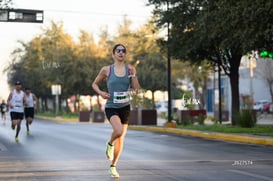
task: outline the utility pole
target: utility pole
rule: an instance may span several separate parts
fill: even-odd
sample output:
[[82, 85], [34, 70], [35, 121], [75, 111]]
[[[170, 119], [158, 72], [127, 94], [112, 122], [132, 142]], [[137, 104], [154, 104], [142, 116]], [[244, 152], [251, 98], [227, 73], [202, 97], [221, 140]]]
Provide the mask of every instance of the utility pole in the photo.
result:
[[221, 61], [220, 57], [214, 56], [213, 55], [211, 60], [215, 63], [216, 63], [215, 66], [217, 63], [218, 79], [218, 91], [219, 97], [218, 102], [219, 100], [218, 107], [218, 118], [221, 125], [222, 123], [222, 99], [221, 84]]
[[[171, 122], [172, 120], [172, 104], [171, 87], [171, 62], [170, 45], [170, 40], [169, 42], [170, 34], [170, 23], [168, 19], [167, 28], [167, 74], [168, 90], [168, 122]], [[167, 0], [167, 11], [169, 11], [169, 3]]]
[[218, 62], [218, 83], [219, 97], [219, 108], [218, 112], [219, 110], [219, 115], [218, 115], [219, 117], [219, 121], [221, 125], [222, 123], [222, 98], [221, 83], [221, 69], [220, 62]]
[[252, 51], [251, 55], [248, 57], [249, 61], [249, 65], [250, 79], [250, 92], [251, 100], [254, 100], [254, 96], [253, 85], [254, 69], [256, 66], [256, 56], [257, 52], [256, 51]]

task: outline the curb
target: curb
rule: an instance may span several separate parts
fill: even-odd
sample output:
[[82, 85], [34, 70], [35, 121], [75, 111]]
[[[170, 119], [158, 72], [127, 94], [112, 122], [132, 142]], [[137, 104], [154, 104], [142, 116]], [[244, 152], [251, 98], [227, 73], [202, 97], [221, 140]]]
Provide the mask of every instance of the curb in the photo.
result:
[[166, 133], [174, 134], [179, 135], [183, 135], [197, 137], [212, 139], [219, 140], [229, 141], [236, 142], [253, 144], [264, 145], [273, 146], [273, 138], [269, 138], [254, 136], [239, 135], [233, 134], [228, 134], [212, 132], [208, 132], [192, 130], [181, 129], [171, 128], [158, 127], [138, 126], [129, 126], [129, 128], [127, 129], [143, 131], [148, 131]]
[[79, 120], [77, 119], [66, 119], [59, 117], [52, 117], [40, 116], [36, 116], [34, 117], [42, 120], [49, 120], [57, 122], [71, 123], [72, 122], [79, 122]]

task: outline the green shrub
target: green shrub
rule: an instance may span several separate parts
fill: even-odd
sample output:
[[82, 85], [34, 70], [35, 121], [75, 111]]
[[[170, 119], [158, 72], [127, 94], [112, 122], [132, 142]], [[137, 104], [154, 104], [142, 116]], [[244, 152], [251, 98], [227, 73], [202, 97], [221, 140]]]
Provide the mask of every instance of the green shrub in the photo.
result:
[[171, 118], [172, 120], [176, 122], [177, 125], [181, 124], [177, 115], [175, 114], [173, 114]]
[[179, 125], [185, 125], [183, 126], [190, 125], [194, 122], [193, 121], [191, 117], [189, 119], [179, 122]]
[[255, 126], [255, 119], [252, 114], [251, 110], [245, 109], [247, 110], [241, 110], [238, 115], [237, 118], [239, 125], [240, 126], [244, 128], [250, 128]]
[[194, 124], [194, 123], [198, 123], [198, 125], [204, 125], [204, 122], [206, 117], [204, 115], [200, 114], [199, 116], [190, 116], [190, 117], [187, 122], [188, 123], [183, 124], [185, 125]]
[[204, 122], [206, 117], [204, 115], [200, 114], [197, 119], [198, 119], [198, 124], [200, 125], [204, 125]]

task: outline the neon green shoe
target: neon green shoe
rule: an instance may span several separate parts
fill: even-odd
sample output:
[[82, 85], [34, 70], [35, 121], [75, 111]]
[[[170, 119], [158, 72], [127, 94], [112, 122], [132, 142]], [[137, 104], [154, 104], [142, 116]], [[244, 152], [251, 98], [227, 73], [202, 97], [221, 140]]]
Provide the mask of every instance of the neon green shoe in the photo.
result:
[[111, 177], [118, 178], [120, 177], [118, 172], [117, 171], [115, 166], [110, 166], [109, 172], [111, 176]]
[[30, 131], [28, 129], [27, 134], [28, 135], [30, 135]]
[[107, 141], [106, 150], [106, 155], [108, 159], [108, 160], [112, 161], [113, 160], [114, 152], [114, 146], [109, 144]]
[[15, 141], [18, 142], [19, 142], [19, 138], [17, 137], [15, 137]]

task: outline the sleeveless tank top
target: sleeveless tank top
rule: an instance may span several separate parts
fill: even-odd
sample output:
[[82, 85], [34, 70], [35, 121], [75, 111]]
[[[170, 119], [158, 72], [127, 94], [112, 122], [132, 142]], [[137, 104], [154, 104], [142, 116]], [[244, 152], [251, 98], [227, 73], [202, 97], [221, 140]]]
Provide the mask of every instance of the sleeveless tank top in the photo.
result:
[[26, 95], [26, 107], [30, 108], [34, 107], [34, 101], [32, 93], [28, 94], [30, 95]]
[[10, 112], [14, 112], [23, 113], [24, 111], [23, 98], [24, 100], [24, 93], [23, 91], [19, 91], [21, 92], [19, 93], [18, 94], [16, 90], [13, 90], [11, 101], [12, 109], [11, 107]]
[[114, 64], [113, 64], [111, 65], [110, 66], [110, 70], [107, 82], [107, 86], [110, 97], [107, 101], [105, 107], [108, 108], [121, 108], [126, 106], [130, 104], [130, 100], [129, 91], [130, 82], [128, 66], [126, 64], [125, 67], [125, 75], [121, 77], [115, 75], [114, 68]]

